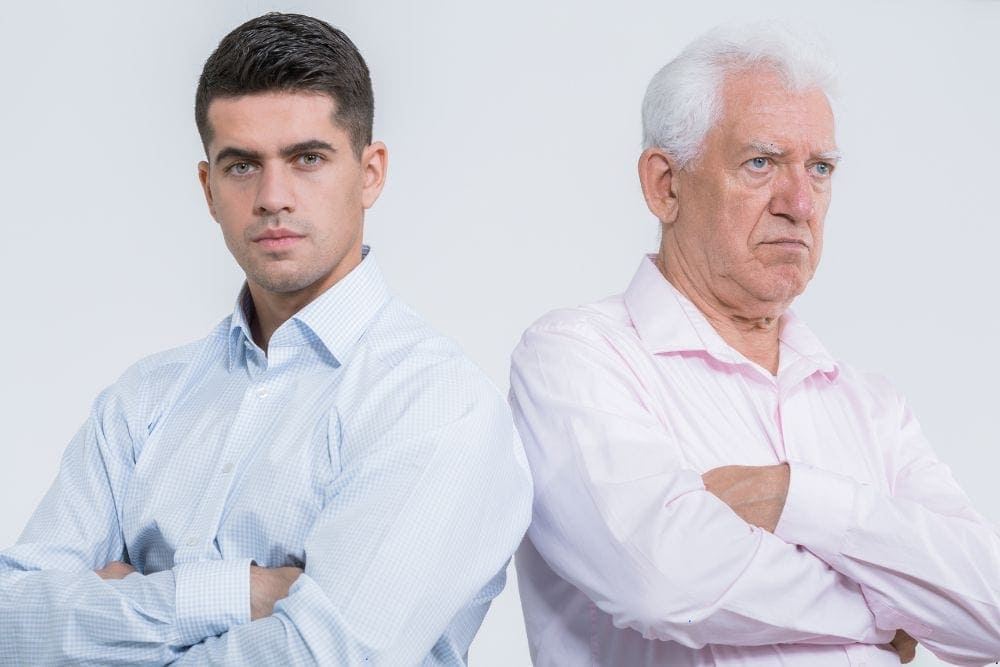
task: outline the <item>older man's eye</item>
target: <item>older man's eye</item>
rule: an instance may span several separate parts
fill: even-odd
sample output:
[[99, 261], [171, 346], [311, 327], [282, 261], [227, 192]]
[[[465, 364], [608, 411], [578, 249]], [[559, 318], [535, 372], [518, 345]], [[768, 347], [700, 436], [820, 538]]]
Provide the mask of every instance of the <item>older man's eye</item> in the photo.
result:
[[833, 165], [829, 163], [824, 162], [820, 162], [813, 165], [813, 170], [817, 175], [822, 176], [829, 176], [833, 171]]
[[768, 158], [762, 157], [756, 157], [749, 160], [747, 164], [754, 170], [763, 170], [768, 166], [769, 162]]

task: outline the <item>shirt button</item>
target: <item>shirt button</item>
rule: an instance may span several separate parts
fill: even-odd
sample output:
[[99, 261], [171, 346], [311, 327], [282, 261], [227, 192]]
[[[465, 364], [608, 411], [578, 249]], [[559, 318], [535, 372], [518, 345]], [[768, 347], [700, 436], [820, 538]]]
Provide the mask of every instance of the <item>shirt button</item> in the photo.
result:
[[186, 545], [190, 547], [194, 547], [197, 543], [197, 539], [195, 537], [191, 537], [186, 540]]
[[231, 462], [227, 462], [222, 468], [222, 472], [223, 474], [227, 474], [231, 473], [233, 469], [233, 465]]
[[260, 398], [265, 398], [268, 394], [269, 393], [266, 387], [258, 387], [256, 391], [256, 395]]

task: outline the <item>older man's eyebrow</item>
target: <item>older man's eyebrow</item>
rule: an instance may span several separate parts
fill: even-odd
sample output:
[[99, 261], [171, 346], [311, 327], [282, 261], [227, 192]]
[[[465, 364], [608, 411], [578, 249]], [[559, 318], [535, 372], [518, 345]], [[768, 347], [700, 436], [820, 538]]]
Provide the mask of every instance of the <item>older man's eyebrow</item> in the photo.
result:
[[[751, 149], [760, 154], [773, 157], [782, 157], [786, 155], [787, 151], [782, 147], [772, 142], [768, 142], [752, 140], [748, 143]], [[842, 153], [837, 149], [831, 149], [814, 154], [813, 158], [834, 163], [839, 162], [843, 157]]]
[[337, 152], [335, 148], [327, 142], [317, 139], [311, 139], [287, 146], [281, 149], [280, 153], [282, 157], [287, 158], [304, 153], [312, 151], [320, 151]]
[[247, 149], [230, 146], [227, 146], [219, 151], [216, 155], [214, 161], [216, 165], [228, 159], [234, 158], [239, 160], [254, 161], [259, 161], [261, 158], [261, 153]]
[[843, 156], [842, 152], [837, 149], [832, 149], [830, 150], [821, 152], [816, 155], [818, 159], [828, 162], [836, 163], [842, 160]]
[[775, 143], [753, 140], [752, 139], [749, 143], [750, 148], [759, 153], [768, 156], [779, 157], [785, 155], [786, 151]]

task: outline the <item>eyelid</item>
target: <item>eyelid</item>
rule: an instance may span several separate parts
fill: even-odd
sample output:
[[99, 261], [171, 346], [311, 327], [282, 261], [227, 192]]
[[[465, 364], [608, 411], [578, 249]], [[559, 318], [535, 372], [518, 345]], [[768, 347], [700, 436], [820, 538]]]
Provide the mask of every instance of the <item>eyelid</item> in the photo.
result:
[[[759, 171], [769, 166], [773, 166], [773, 158], [769, 156], [763, 155], [756, 155], [746, 160], [743, 164], [757, 171]], [[764, 167], [754, 168], [752, 164], [755, 160], [763, 160], [767, 163]]]
[[233, 174], [238, 176], [247, 175], [245, 174], [235, 174], [234, 170], [237, 165], [247, 165], [252, 170], [256, 168], [256, 166], [253, 161], [246, 159], [235, 159], [224, 168], [224, 172], [228, 174]]
[[836, 163], [825, 160], [819, 160], [809, 165], [809, 168], [814, 171], [817, 166], [821, 165], [825, 165], [828, 169], [827, 174], [819, 174], [822, 176], [828, 176], [832, 174], [836, 169]]

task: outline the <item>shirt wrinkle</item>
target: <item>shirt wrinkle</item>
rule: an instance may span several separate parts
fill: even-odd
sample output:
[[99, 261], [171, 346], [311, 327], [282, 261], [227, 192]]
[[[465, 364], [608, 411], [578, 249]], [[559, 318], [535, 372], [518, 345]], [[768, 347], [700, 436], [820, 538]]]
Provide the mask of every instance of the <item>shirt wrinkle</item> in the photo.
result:
[[[822, 667], [899, 665], [896, 655], [877, 646], [891, 640], [904, 610], [919, 610], [920, 622], [907, 628], [928, 650], [960, 664], [982, 664], [1000, 653], [1000, 535], [974, 511], [888, 382], [836, 361], [791, 310], [781, 317], [779, 371], [775, 378], [728, 346], [694, 306], [672, 287], [646, 255], [624, 294], [576, 308], [556, 310], [528, 328], [512, 356], [511, 403], [538, 488], [533, 522], [516, 561], [533, 664], [661, 667], [796, 665]], [[702, 473], [726, 465], [765, 466], [788, 462], [792, 479], [783, 511], [773, 534], [750, 525], [702, 485]]]
[[[464, 665], [463, 656], [498, 590], [497, 579], [522, 538], [530, 517], [531, 485], [521, 446], [501, 396], [453, 342], [439, 334], [389, 293], [373, 254], [366, 249], [361, 264], [276, 330], [267, 360], [250, 340], [248, 288], [244, 285], [233, 312], [200, 341], [141, 360], [98, 397], [89, 420], [68, 447], [58, 477], [15, 546], [0, 552], [0, 664], [162, 664], [164, 654], [192, 664], [307, 664]], [[266, 567], [303, 566], [305, 570], [267, 620], [250, 624], [250, 562]], [[109, 585], [91, 571], [126, 555], [139, 573]], [[432, 646], [455, 648], [431, 655]]]

